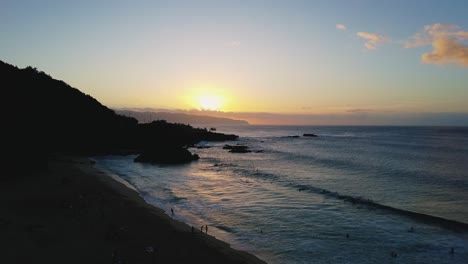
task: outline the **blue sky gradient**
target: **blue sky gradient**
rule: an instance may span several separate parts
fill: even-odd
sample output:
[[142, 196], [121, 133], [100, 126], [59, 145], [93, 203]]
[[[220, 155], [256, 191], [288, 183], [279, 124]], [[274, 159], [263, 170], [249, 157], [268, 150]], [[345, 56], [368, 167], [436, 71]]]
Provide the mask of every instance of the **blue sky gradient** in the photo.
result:
[[[468, 113], [468, 65], [464, 65], [463, 54], [436, 61], [423, 61], [422, 56], [435, 50], [431, 43], [411, 48], [404, 48], [415, 34], [425, 32], [423, 27], [437, 24], [458, 25], [457, 29], [436, 34], [432, 44], [437, 42], [437, 36], [450, 36], [457, 39], [461, 51], [468, 50], [467, 38], [452, 32], [468, 32], [468, 2], [464, 1], [20, 1], [0, 0], [0, 59], [21, 67], [31, 65], [67, 82], [112, 107], [147, 107], [189, 109], [198, 107], [195, 97], [201, 94], [217, 94], [224, 98], [223, 111], [244, 112], [264, 112], [298, 114], [337, 114], [350, 113], [354, 109], [366, 109], [374, 114], [404, 113]], [[367, 40], [357, 35], [360, 31], [387, 39], [377, 40], [372, 50], [365, 47]], [[346, 30], [336, 29], [337, 24], [345, 25]]]

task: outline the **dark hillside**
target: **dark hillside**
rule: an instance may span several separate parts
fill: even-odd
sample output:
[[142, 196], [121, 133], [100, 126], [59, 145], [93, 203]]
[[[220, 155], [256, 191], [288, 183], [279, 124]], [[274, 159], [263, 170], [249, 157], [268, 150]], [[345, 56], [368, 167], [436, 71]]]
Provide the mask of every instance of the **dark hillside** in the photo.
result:
[[110, 146], [127, 131], [137, 124], [136, 120], [132, 118], [116, 115], [114, 111], [102, 105], [98, 101], [63, 82], [52, 78], [48, 75], [31, 67], [21, 69], [0, 61], [0, 72], [3, 94], [2, 99], [9, 109], [5, 109], [7, 118], [14, 126], [9, 128], [16, 139], [15, 143], [16, 147], [27, 148], [21, 151], [33, 151], [30, 147], [38, 144], [41, 152], [65, 151], [80, 152], [93, 152]]
[[195, 143], [201, 140], [234, 140], [235, 136], [209, 132], [202, 129], [195, 129], [188, 125], [172, 124], [162, 121], [155, 122], [148, 124], [138, 124], [136, 119], [119, 115], [90, 96], [85, 94], [62, 81], [56, 80], [43, 72], [31, 67], [21, 69], [0, 61], [0, 80], [2, 91], [2, 98], [6, 152], [7, 158], [6, 162], [15, 173], [20, 170], [29, 171], [47, 167], [47, 157], [55, 153], [64, 153], [82, 155], [111, 154], [120, 153], [124, 151], [138, 153], [163, 146], [167, 148], [182, 147]]

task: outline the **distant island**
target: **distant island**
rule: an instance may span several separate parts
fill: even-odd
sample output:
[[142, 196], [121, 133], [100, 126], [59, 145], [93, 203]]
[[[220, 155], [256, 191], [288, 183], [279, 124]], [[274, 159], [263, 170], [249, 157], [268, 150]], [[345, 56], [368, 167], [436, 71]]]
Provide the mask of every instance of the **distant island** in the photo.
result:
[[145, 111], [127, 110], [123, 110], [115, 109], [116, 113], [124, 116], [131, 117], [137, 119], [141, 123], [148, 123], [154, 121], [161, 120], [165, 120], [171, 123], [176, 123], [187, 124], [195, 126], [212, 125], [249, 125], [248, 121], [226, 118], [203, 115], [196, 115], [181, 113], [161, 112]]

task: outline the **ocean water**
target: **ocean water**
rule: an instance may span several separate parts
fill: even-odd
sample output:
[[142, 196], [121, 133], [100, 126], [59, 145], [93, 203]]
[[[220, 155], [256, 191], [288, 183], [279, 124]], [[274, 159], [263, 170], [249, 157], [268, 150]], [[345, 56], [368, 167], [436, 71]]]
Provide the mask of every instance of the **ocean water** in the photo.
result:
[[[134, 156], [118, 157], [96, 157], [96, 166], [125, 180], [137, 189], [146, 201], [169, 212], [172, 207], [175, 213], [174, 217], [198, 228], [202, 225], [208, 225], [210, 234], [231, 244], [234, 248], [248, 251], [271, 263], [468, 263], [468, 230], [455, 230], [437, 220], [436, 217], [468, 224], [468, 128], [442, 127], [370, 127], [243, 126], [239, 127], [218, 127], [218, 132], [239, 134], [241, 138], [236, 142], [201, 142], [210, 148], [190, 149], [201, 157], [199, 161], [184, 165], [166, 166], [133, 163]], [[225, 144], [246, 144], [254, 151], [244, 154], [230, 153], [221, 147]], [[305, 133], [315, 133], [318, 137], [301, 137]], [[398, 255], [393, 258], [391, 252]]]

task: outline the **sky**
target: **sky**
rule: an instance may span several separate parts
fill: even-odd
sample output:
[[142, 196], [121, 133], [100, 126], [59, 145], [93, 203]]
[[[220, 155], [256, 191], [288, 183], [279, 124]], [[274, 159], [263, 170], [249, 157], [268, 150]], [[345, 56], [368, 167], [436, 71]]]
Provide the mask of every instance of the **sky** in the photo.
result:
[[31, 65], [91, 95], [107, 106], [117, 108], [206, 109], [247, 114], [254, 113], [269, 113], [303, 118], [312, 117], [353, 117], [372, 116], [367, 123], [374, 124], [379, 116], [406, 118], [409, 123], [422, 121], [417, 117], [432, 115], [440, 120], [461, 120], [461, 124], [468, 124], [468, 93], [468, 1], [420, 1], [414, 0], [396, 1], [241, 1], [45, 1], [0, 0], [0, 60], [22, 67]]

